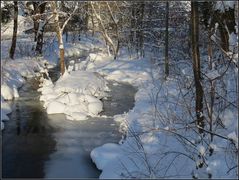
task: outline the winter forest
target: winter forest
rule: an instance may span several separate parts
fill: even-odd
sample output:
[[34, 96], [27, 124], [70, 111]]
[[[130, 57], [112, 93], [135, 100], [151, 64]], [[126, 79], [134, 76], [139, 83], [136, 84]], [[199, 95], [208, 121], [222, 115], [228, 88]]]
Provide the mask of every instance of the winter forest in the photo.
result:
[[2, 178], [74, 178], [78, 179], [85, 178], [104, 179], [109, 178], [124, 179], [129, 178], [140, 179], [145, 178], [160, 179], [164, 178], [214, 179], [219, 178], [234, 179], [238, 178], [238, 58], [238, 1], [141, 1], [1, 1], [1, 144]]

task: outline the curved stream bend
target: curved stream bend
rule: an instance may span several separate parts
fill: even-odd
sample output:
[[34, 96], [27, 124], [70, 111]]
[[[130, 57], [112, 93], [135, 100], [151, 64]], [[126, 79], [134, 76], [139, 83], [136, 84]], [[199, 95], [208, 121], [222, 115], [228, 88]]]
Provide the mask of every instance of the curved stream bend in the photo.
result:
[[44, 177], [61, 178], [95, 178], [99, 177], [100, 171], [96, 169], [90, 158], [90, 154], [91, 150], [98, 146], [111, 142], [119, 142], [121, 137], [118, 131], [118, 124], [114, 122], [112, 116], [117, 114], [121, 114], [128, 111], [134, 106], [134, 97], [136, 90], [132, 85], [122, 84], [113, 85], [113, 81], [109, 84], [112, 97], [108, 100], [104, 100], [104, 111], [102, 115], [111, 116], [108, 118], [91, 118], [85, 121], [74, 121], [66, 120], [64, 114], [47, 115], [39, 99], [40, 94], [36, 91], [38, 87], [38, 82], [31, 78], [19, 91], [20, 97], [17, 101], [12, 102], [14, 109], [10, 116], [10, 121], [6, 124], [6, 128], [3, 132], [2, 155], [3, 153], [2, 163], [3, 177], [8, 178], [40, 178]]

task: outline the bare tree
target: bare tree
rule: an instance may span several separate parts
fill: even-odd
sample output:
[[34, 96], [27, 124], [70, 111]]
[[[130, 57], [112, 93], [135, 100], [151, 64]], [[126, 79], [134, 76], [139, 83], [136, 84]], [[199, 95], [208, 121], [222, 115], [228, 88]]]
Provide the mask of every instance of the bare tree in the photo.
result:
[[117, 55], [119, 50], [119, 42], [120, 44], [119, 39], [119, 35], [118, 26], [118, 22], [116, 21], [111, 8], [108, 2], [106, 2], [107, 7], [110, 14], [110, 16], [114, 24], [115, 28], [116, 37], [117, 41], [117, 45], [115, 55], [115, 59]]
[[63, 24], [62, 27], [60, 27], [59, 16], [57, 9], [57, 3], [54, 1], [52, 1], [51, 4], [51, 8], [53, 13], [53, 17], [55, 26], [55, 30], [57, 35], [58, 41], [58, 45], [60, 53], [60, 66], [61, 74], [63, 75], [65, 71], [65, 66], [64, 53], [64, 49], [63, 36], [62, 38], [63, 31], [65, 27], [71, 18], [73, 14], [74, 14], [78, 7], [79, 6], [75, 6], [75, 8], [72, 13], [71, 13], [67, 19]]
[[169, 24], [168, 26], [169, 21], [168, 23], [169, 19], [169, 3], [167, 0], [166, 5], [166, 11], [165, 24], [166, 28], [165, 33], [165, 73], [166, 79], [169, 75], [169, 64], [168, 49], [168, 33], [169, 35], [168, 28]]
[[57, 5], [55, 1], [52, 1], [51, 3], [51, 7], [53, 14], [54, 21], [56, 34], [57, 34], [59, 50], [60, 52], [60, 66], [61, 74], [63, 75], [65, 71], [64, 53], [64, 45], [63, 41], [62, 34], [63, 33], [60, 27], [59, 20], [59, 15], [57, 9]]
[[14, 1], [14, 22], [13, 31], [12, 42], [9, 54], [9, 55], [12, 60], [14, 57], [15, 50], [16, 48], [17, 32], [18, 22], [18, 2], [16, 1]]
[[198, 43], [199, 43], [198, 39], [199, 35], [199, 25], [198, 6], [198, 2], [196, 2], [192, 1], [191, 4], [191, 35], [192, 51], [193, 65], [194, 77], [196, 92], [196, 96], [195, 98], [196, 102], [195, 111], [196, 109], [197, 124], [199, 127], [199, 132], [202, 133], [203, 131], [204, 125], [203, 106], [203, 90], [201, 82], [201, 78], [200, 61], [199, 47]]
[[144, 46], [143, 48], [144, 44], [144, 33], [143, 24], [145, 23], [143, 23], [145, 11], [145, 4], [143, 1], [140, 6], [139, 13], [140, 13], [139, 18], [138, 24], [139, 24], [138, 26], [140, 30], [138, 32], [139, 43], [138, 44], [139, 47], [138, 48], [140, 51], [140, 55], [143, 56], [144, 56], [144, 48], [143, 50]]
[[106, 29], [104, 24], [102, 20], [100, 15], [97, 13], [93, 3], [91, 1], [90, 3], [91, 7], [96, 18], [101, 28], [101, 32], [107, 44], [108, 43], [111, 47], [113, 52], [114, 58], [115, 60], [117, 55], [116, 51], [116, 48], [112, 40], [109, 36]]
[[[38, 21], [38, 29], [36, 35], [36, 40], [37, 42], [35, 51], [39, 54], [42, 54], [43, 40], [43, 35], [45, 27], [46, 23], [47, 25], [48, 20], [43, 18], [39, 20]], [[46, 2], [44, 2], [40, 4], [38, 8], [39, 8], [39, 13], [42, 14], [44, 13], [46, 5]]]

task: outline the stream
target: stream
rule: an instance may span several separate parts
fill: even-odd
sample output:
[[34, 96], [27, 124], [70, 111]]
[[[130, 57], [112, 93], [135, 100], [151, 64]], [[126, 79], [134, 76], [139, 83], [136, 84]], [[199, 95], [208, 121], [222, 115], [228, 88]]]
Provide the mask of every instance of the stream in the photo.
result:
[[[5, 129], [2, 133], [2, 177], [7, 178], [98, 178], [101, 172], [96, 167], [90, 157], [91, 150], [106, 143], [118, 143], [121, 138], [119, 131], [119, 124], [113, 120], [113, 116], [117, 114], [121, 114], [128, 111], [134, 107], [134, 97], [136, 90], [133, 86], [114, 82], [109, 82], [109, 86], [111, 90], [110, 95], [113, 97], [103, 101], [104, 107], [104, 111], [100, 114], [108, 116], [105, 118], [90, 118], [84, 121], [74, 121], [66, 120], [63, 114], [48, 115], [43, 107], [43, 103], [39, 101], [40, 93], [37, 92], [38, 86], [38, 80], [33, 78], [28, 80], [25, 84], [19, 91], [20, 98], [11, 102], [14, 111], [9, 115], [10, 119], [5, 125]], [[49, 73], [52, 74], [56, 74], [56, 70]]]

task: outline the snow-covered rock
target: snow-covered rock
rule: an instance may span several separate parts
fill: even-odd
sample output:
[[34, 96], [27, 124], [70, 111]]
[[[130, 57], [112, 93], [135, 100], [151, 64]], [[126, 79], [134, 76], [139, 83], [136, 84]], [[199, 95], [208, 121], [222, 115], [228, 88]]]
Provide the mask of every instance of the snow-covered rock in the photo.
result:
[[95, 116], [103, 110], [103, 103], [99, 100], [106, 96], [106, 91], [108, 91], [107, 82], [100, 76], [95, 73], [91, 72], [81, 71], [74, 71], [70, 72], [70, 73], [66, 71], [58, 80], [54, 86], [51, 81], [47, 80], [42, 80], [41, 86], [38, 91], [42, 93], [40, 100], [44, 102], [44, 106], [47, 110], [47, 114], [63, 113], [66, 115], [67, 119], [72, 120], [86, 120], [88, 116]]
[[6, 100], [12, 100], [14, 98], [14, 94], [13, 89], [12, 89], [6, 84], [2, 84], [1, 87], [1, 94], [5, 101]]
[[65, 111], [66, 105], [60, 102], [54, 101], [52, 102], [50, 102], [47, 107], [47, 113], [50, 114], [64, 113]]
[[88, 106], [89, 112], [91, 114], [96, 115], [102, 111], [103, 110], [103, 106], [102, 102], [90, 102]]

